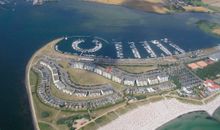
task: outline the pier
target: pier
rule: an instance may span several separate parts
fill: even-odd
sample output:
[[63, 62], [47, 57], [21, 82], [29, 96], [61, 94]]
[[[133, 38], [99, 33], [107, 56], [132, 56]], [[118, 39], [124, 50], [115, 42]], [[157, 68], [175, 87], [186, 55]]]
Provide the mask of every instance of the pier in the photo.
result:
[[102, 44], [99, 40], [95, 39], [91, 42], [95, 43], [95, 47], [90, 49], [83, 49], [79, 47], [79, 44], [83, 43], [86, 41], [83, 39], [79, 39], [74, 41], [73, 40], [72, 47], [73, 49], [79, 52], [88, 53], [92, 53], [97, 51], [101, 49], [102, 48]]
[[163, 43], [161, 43], [157, 40], [152, 40], [151, 42], [154, 44], [163, 51], [166, 55], [171, 56], [172, 54], [166, 47], [161, 44]]
[[156, 58], [158, 56], [156, 54], [150, 46], [147, 41], [144, 41], [139, 43], [143, 43], [143, 46], [148, 53], [149, 53], [151, 58]]
[[175, 49], [177, 51], [183, 54], [185, 53], [185, 50], [184, 50], [177, 45], [173, 43], [170, 42], [169, 45]]
[[132, 51], [133, 54], [135, 58], [136, 58], [140, 59], [141, 57], [139, 52], [136, 47], [134, 42], [128, 42]]
[[123, 49], [122, 42], [115, 42], [115, 46], [116, 50], [117, 58], [123, 59], [124, 58]]

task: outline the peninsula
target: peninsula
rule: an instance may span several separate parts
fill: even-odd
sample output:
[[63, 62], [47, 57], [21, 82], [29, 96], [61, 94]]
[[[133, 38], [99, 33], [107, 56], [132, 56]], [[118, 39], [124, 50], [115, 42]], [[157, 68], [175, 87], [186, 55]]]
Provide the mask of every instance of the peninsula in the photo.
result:
[[[129, 128], [136, 129], [145, 129], [152, 130], [157, 128], [169, 121], [183, 114], [194, 111], [202, 110], [212, 114], [219, 105], [218, 103], [220, 99], [219, 94], [220, 94], [219, 77], [220, 70], [216, 69], [214, 73], [203, 75], [199, 71], [207, 72], [210, 68], [214, 68], [219, 65], [220, 59], [220, 47], [218, 46], [211, 48], [186, 52], [176, 45], [171, 44], [179, 53], [173, 54], [158, 41], [151, 41], [165, 52], [169, 56], [155, 57], [157, 53], [153, 53], [153, 49], [149, 49], [150, 45], [146, 42], [144, 44], [148, 52], [152, 54], [152, 58], [144, 58], [138, 57], [131, 59], [125, 59], [119, 54], [120, 59], [97, 57], [80, 54], [70, 54], [59, 51], [58, 46], [60, 42], [67, 40], [72, 37], [62, 37], [54, 40], [45, 45], [34, 54], [27, 65], [26, 74], [26, 85], [32, 110], [36, 130], [57, 130], [82, 129], [86, 130], [105, 129], [125, 129]], [[96, 37], [92, 41], [98, 49], [84, 50], [77, 45], [84, 43], [86, 37], [82, 37], [73, 41], [72, 45], [76, 50], [84, 53], [88, 51], [97, 51], [101, 48], [104, 41], [103, 39]], [[135, 42], [129, 44], [135, 55], [139, 52], [135, 48]], [[120, 43], [117, 43], [116, 49], [120, 50]], [[134, 118], [136, 123], [132, 123]], [[124, 126], [129, 121], [129, 125]], [[167, 38], [162, 40], [166, 42]]]

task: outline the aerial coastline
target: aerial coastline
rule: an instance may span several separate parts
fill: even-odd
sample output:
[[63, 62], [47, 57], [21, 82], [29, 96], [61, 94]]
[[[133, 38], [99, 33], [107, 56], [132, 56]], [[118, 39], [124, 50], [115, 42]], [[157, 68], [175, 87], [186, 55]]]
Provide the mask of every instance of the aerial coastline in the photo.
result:
[[[47, 44], [46, 44], [35, 52], [30, 59], [26, 67], [26, 69], [25, 74], [26, 72], [25, 80], [25, 84], [28, 96], [30, 106], [32, 117], [33, 123], [35, 130], [40, 130], [38, 123], [37, 117], [36, 114], [36, 108], [34, 106], [34, 101], [32, 95], [32, 85], [29, 83], [31, 83], [30, 79], [30, 75], [31, 67], [35, 59], [38, 55], [47, 45]], [[53, 42], [48, 43], [48, 44], [52, 44], [57, 42], [58, 41], [62, 40], [64, 38], [60, 38], [58, 39], [51, 41]]]
[[[219, 97], [220, 71], [218, 57], [220, 38], [217, 33], [220, 19], [219, 8], [218, 0], [202, 0], [208, 2], [208, 6], [211, 11], [207, 13], [198, 13], [194, 11], [185, 11], [187, 9], [163, 8], [163, 4], [157, 3], [162, 0], [146, 0], [149, 2], [134, 2], [140, 0], [132, 0], [121, 5], [112, 5], [82, 0], [64, 0], [51, 3], [47, 0], [33, 0], [22, 1], [0, 0], [0, 19], [1, 48], [0, 54], [2, 61], [0, 68], [2, 73], [1, 80], [1, 94], [0, 99], [2, 104], [0, 129], [5, 130], [71, 130], [75, 129], [92, 130], [102, 129], [104, 127], [108, 127], [108, 123], [114, 123], [134, 111], [146, 106], [147, 110], [151, 109], [154, 103], [169, 101], [168, 104], [174, 102], [192, 105], [196, 107], [211, 103]], [[220, 130], [220, 106], [212, 116], [205, 112], [191, 112], [185, 115], [181, 115], [158, 128], [158, 130]], [[195, 0], [182, 0], [186, 2]], [[164, 15], [162, 11], [168, 11]], [[192, 8], [203, 9], [199, 7]], [[61, 40], [58, 43], [57, 38]]]
[[146, 130], [144, 129], [151, 130], [155, 130], [157, 129], [166, 123], [180, 116], [191, 112], [200, 111], [205, 111], [210, 114], [211, 116], [214, 112], [219, 106], [218, 102], [220, 102], [220, 97], [218, 96], [217, 98], [210, 102], [206, 104], [200, 105], [196, 105], [184, 103], [180, 102], [174, 98], [170, 99], [164, 99], [157, 102], [147, 104], [139, 107], [121, 116], [115, 120], [104, 126], [98, 129], [101, 130], [109, 130], [113, 129], [128, 130], [126, 129], [135, 130], [135, 129], [142, 130]]
[[212, 2], [208, 0], [194, 0], [190, 1], [184, 0], [177, 1], [177, 0], [140, 0], [136, 1], [128, 0], [86, 0], [84, 1], [95, 2], [105, 4], [117, 5], [126, 7], [143, 11], [148, 12], [156, 13], [160, 14], [164, 14], [180, 12], [203, 12], [208, 13], [217, 12], [217, 10], [215, 8], [217, 4], [217, 7], [219, 3], [217, 1], [215, 5], [214, 3], [216, 2]]
[[[135, 107], [124, 111], [130, 111], [124, 114], [121, 113], [118, 118], [114, 117], [109, 124], [105, 125], [101, 125], [100, 129], [109, 129], [115, 127], [115, 129], [121, 129], [122, 126], [125, 129], [129, 128], [138, 129], [140, 128], [152, 130], [157, 128], [180, 115], [185, 114], [189, 112], [202, 110], [206, 111], [211, 115], [217, 107], [220, 107], [217, 103], [220, 99], [217, 92], [213, 93], [209, 96], [203, 99], [185, 98], [179, 97], [177, 93], [173, 93], [175, 87], [172, 82], [170, 85], [168, 84], [167, 88], [161, 89], [158, 94], [153, 94], [152, 99], [150, 98], [143, 97], [138, 94], [135, 98], [129, 101], [131, 105], [126, 105], [123, 100], [120, 99], [120, 93], [118, 98], [115, 102], [119, 102], [117, 100], [120, 100], [120, 102], [113, 105], [112, 108], [108, 105], [104, 107], [100, 107], [97, 112], [101, 114], [99, 114], [92, 118], [83, 117], [82, 119], [87, 121], [80, 126], [80, 124], [77, 129], [82, 128], [97, 129], [97, 126], [91, 127], [93, 121], [98, 122], [101, 118], [103, 123], [107, 121], [105, 116], [116, 111], [126, 109], [131, 107], [134, 103]], [[31, 59], [27, 67], [26, 76], [26, 83], [34, 121], [36, 130], [39, 130], [39, 122], [45, 121], [53, 128], [60, 129], [58, 124], [58, 126], [53, 123], [52, 124], [47, 121], [47, 118], [39, 117], [39, 112], [44, 113], [47, 111], [39, 110], [39, 106], [35, 106], [38, 99], [31, 97], [36, 94], [33, 89], [35, 88], [33, 84], [31, 86], [30, 76], [30, 72], [33, 71], [33, 65], [35, 71], [37, 68], [41, 69], [45, 63], [53, 63], [56, 67], [56, 63], [52, 59], [57, 59], [58, 63], [60, 63], [61, 67], [65, 69], [69, 69], [65, 62], [69, 59], [73, 60], [68, 64], [70, 64], [77, 69], [81, 69], [84, 71], [80, 66], [81, 66], [80, 60], [85, 62], [81, 62], [88, 68], [83, 68], [88, 71], [92, 71], [90, 67], [93, 66], [91, 60], [91, 57], [84, 56], [80, 56], [69, 54], [62, 53], [56, 50], [56, 46], [58, 42], [66, 38], [59, 38], [47, 44], [36, 52]], [[151, 116], [154, 119], [145, 122], [151, 118], [143, 119], [148, 116], [142, 116], [134, 117], [131, 119], [138, 118], [136, 121], [137, 124], [130, 126], [115, 125], [115, 123], [123, 124], [124, 121], [127, 122], [131, 115], [136, 115], [141, 113], [145, 113], [146, 115], [154, 113], [156, 114]], [[219, 47], [211, 48], [197, 51], [202, 54], [197, 54], [198, 59], [203, 59], [208, 55], [219, 52]], [[135, 63], [132, 63], [132, 59], [127, 59], [129, 62], [128, 63], [125, 58], [117, 62], [118, 65], [123, 64], [144, 64], [134, 59]], [[58, 109], [72, 111], [84, 110], [86, 109], [78, 107], [73, 109], [68, 107], [64, 108], [60, 106], [52, 106]], [[73, 97], [79, 99], [83, 98], [93, 100], [89, 98], [91, 95], [77, 95], [81, 97]], [[191, 55], [191, 52], [188, 52], [179, 56], [175, 55], [183, 60], [184, 55], [187, 57]], [[129, 94], [131, 92], [136, 93], [133, 88], [128, 87], [125, 93]], [[171, 62], [179, 62], [176, 60], [172, 61], [164, 58], [164, 64], [166, 66], [167, 63]], [[108, 64], [109, 61], [102, 58], [101, 59], [97, 58], [97, 60], [102, 60], [104, 64]], [[163, 62], [155, 62], [154, 57], [149, 63], [151, 64], [155, 63], [159, 64], [163, 63]], [[165, 77], [161, 80], [161, 84], [166, 83], [163, 85], [167, 84], [167, 80]], [[143, 105], [138, 105], [137, 106], [138, 102], [147, 101], [147, 104]], [[155, 92], [155, 89], [149, 88], [143, 91]], [[68, 92], [69, 90], [62, 91], [68, 95], [69, 95], [70, 93], [69, 99], [73, 93]], [[166, 109], [165, 116], [161, 111], [160, 107], [164, 107], [163, 113]], [[148, 72], [155, 72], [155, 67], [153, 70], [149, 70], [145, 73], [148, 75]], [[121, 87], [117, 85], [117, 89], [112, 91], [120, 91]], [[190, 102], [191, 104], [182, 103], [177, 100]], [[67, 116], [69, 115], [64, 113], [58, 116], [60, 117]], [[54, 93], [52, 88], [53, 96], [61, 96], [61, 95]], [[122, 82], [118, 79], [113, 79], [114, 82]], [[125, 84], [133, 86], [132, 82], [128, 82]], [[153, 87], [160, 89], [161, 86], [154, 85]], [[49, 113], [54, 110], [46, 108]], [[91, 65], [92, 66], [87, 66], [86, 62], [91, 62], [91, 63], [87, 65]], [[48, 99], [40, 99], [43, 98], [39, 96], [40, 100], [46, 100]], [[59, 118], [55, 118], [52, 120], [60, 120]], [[50, 103], [45, 106], [51, 107]], [[55, 83], [55, 86], [59, 87], [58, 84]], [[43, 105], [45, 101], [40, 101]], [[151, 121], [154, 121], [150, 123], [152, 125], [147, 124]], [[162, 114], [164, 118], [161, 118], [161, 113]], [[106, 75], [106, 79], [110, 76]], [[163, 90], [171, 92], [163, 92]], [[109, 107], [111, 109], [104, 110]], [[97, 96], [96, 94], [90, 97]], [[46, 71], [43, 69], [39, 71]], [[199, 105], [192, 105], [194, 104], [201, 104]], [[189, 60], [191, 62], [195, 60]], [[99, 73], [98, 69], [96, 73]], [[68, 96], [64, 96], [67, 98], [68, 100]], [[99, 112], [100, 110], [105, 112]], [[139, 112], [144, 110], [145, 112]], [[75, 64], [74, 60], [77, 61]], [[47, 110], [45, 108], [40, 108], [43, 109]], [[36, 65], [40, 63], [41, 65]], [[150, 111], [145, 111], [147, 109]], [[155, 113], [160, 113], [159, 115]], [[162, 94], [162, 96], [158, 95]], [[182, 64], [181, 62], [178, 63]], [[133, 122], [133, 120], [130, 121]]]

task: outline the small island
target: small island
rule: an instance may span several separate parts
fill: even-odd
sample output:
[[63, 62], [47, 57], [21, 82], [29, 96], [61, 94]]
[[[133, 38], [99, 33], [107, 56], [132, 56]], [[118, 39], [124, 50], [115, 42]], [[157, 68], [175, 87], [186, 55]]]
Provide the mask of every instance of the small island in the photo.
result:
[[[72, 38], [70, 37], [61, 37], [50, 42], [36, 52], [29, 61], [26, 71], [26, 85], [36, 130], [71, 130], [75, 129], [92, 130], [100, 129], [101, 130], [122, 129], [135, 129], [144, 128], [149, 130], [153, 130], [183, 114], [195, 111], [206, 111], [211, 115], [219, 107], [218, 103], [220, 102], [219, 69], [215, 69], [220, 64], [220, 46], [205, 49], [186, 52], [175, 44], [171, 44], [179, 53], [173, 54], [158, 41], [154, 40], [152, 44], [156, 44], [161, 49], [169, 55], [156, 58], [150, 43], [144, 42], [146, 50], [153, 56], [145, 59], [138, 56], [139, 55], [134, 42], [130, 43], [131, 48], [136, 56], [136, 58], [125, 59], [120, 54], [118, 58], [108, 58], [64, 53], [56, 49], [59, 42]], [[80, 41], [80, 45], [84, 42], [86, 37], [79, 38], [72, 41], [73, 49]], [[105, 41], [95, 37], [96, 39], [92, 40], [97, 46], [101, 45]], [[83, 48], [79, 49], [75, 48], [76, 50], [84, 52]], [[116, 49], [120, 49], [119, 43], [117, 43]], [[116, 124], [127, 124], [126, 126]], [[166, 42], [168, 39], [162, 40]]]

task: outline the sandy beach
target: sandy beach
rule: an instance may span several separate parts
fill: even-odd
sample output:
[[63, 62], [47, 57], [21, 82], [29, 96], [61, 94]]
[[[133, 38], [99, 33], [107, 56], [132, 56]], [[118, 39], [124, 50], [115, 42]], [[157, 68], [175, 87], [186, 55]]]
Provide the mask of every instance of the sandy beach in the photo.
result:
[[204, 105], [199, 105], [185, 104], [173, 98], [174, 99], [168, 99], [162, 100], [157, 102], [144, 105], [137, 108], [121, 116], [115, 120], [104, 126], [98, 129], [101, 130], [153, 130], [174, 119], [181, 115], [191, 112], [196, 111], [205, 111], [212, 115], [216, 109], [220, 106], [220, 97], [219, 95], [216, 99]]

